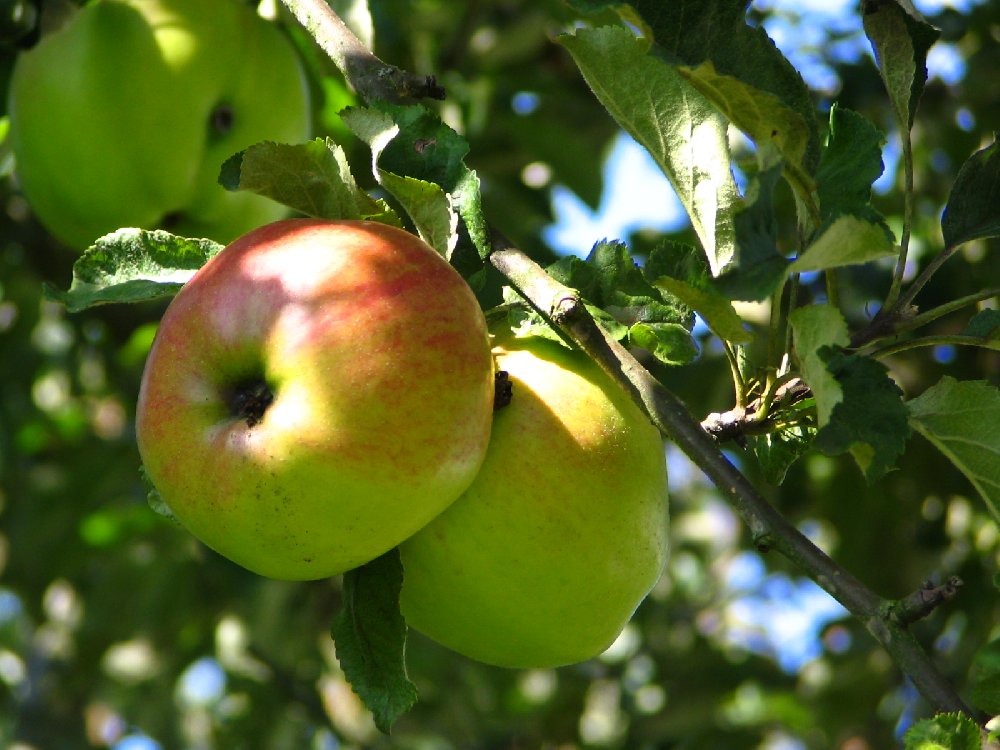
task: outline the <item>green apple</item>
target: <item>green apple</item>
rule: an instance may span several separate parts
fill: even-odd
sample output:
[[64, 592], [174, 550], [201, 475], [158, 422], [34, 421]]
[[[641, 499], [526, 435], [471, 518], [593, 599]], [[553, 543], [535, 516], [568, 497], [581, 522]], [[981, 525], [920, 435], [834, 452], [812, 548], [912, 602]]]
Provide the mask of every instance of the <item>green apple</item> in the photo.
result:
[[231, 155], [259, 141], [300, 142], [311, 136], [307, 81], [294, 49], [282, 32], [240, 0], [95, 0], [74, 13], [67, 22], [17, 58], [11, 78], [8, 107], [17, 180], [33, 210], [50, 232], [70, 246], [84, 249], [98, 237], [120, 227], [165, 228], [182, 235], [209, 237], [225, 244], [247, 230], [287, 215], [284, 206], [250, 193], [229, 193], [216, 183], [221, 165]]
[[249, 232], [211, 259], [178, 293], [165, 312], [143, 371], [136, 417], [138, 447], [148, 476], [177, 520], [206, 545], [252, 571], [272, 578], [308, 580], [335, 575], [375, 558], [417, 531], [458, 497], [474, 479], [486, 452], [493, 415], [494, 367], [485, 320], [471, 289], [443, 257], [411, 233], [374, 222], [286, 219]]
[[480, 661], [506, 667], [550, 667], [583, 661], [604, 651], [614, 640], [660, 576], [666, 562], [668, 521], [665, 455], [659, 433], [630, 398], [587, 357], [547, 340], [505, 338], [495, 350], [498, 368], [508, 373], [512, 388], [511, 404], [496, 411], [487, 457], [475, 481], [453, 505], [399, 547], [405, 575], [400, 606], [410, 626], [453, 650]]

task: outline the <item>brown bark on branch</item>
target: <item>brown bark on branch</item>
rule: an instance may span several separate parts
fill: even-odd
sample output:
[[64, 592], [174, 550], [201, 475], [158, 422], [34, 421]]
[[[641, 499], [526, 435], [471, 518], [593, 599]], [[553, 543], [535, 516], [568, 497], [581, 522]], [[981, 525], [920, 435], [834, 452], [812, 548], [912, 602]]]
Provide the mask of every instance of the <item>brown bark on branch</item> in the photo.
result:
[[741, 472], [722, 453], [715, 439], [693, 418], [681, 400], [658, 381], [621, 344], [610, 337], [590, 315], [575, 291], [553, 280], [539, 265], [517, 249], [503, 246], [490, 256], [491, 263], [505, 276], [530, 305], [553, 322], [571, 340], [584, 351], [642, 407], [663, 435], [676, 444], [731, 502], [751, 532], [754, 544], [763, 551], [775, 549], [796, 565], [854, 615], [860, 619], [926, 699], [937, 711], [959, 711], [975, 716], [906, 627], [909, 621], [892, 614], [899, 611], [898, 604], [880, 598], [822, 551], [774, 509]]
[[299, 22], [317, 42], [338, 68], [352, 87], [365, 102], [380, 100], [398, 103], [410, 102], [425, 98], [445, 99], [445, 92], [432, 76], [421, 76], [399, 69], [384, 62], [367, 49], [340, 17], [333, 11], [325, 0], [282, 0]]

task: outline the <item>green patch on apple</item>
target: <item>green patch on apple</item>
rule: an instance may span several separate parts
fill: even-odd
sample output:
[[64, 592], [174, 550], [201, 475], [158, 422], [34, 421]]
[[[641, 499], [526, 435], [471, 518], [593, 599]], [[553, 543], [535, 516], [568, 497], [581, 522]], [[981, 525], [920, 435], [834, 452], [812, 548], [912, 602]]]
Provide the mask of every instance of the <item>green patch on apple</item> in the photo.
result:
[[293, 46], [278, 27], [257, 15], [251, 6], [235, 0], [97, 0], [75, 11], [66, 22], [16, 59], [9, 92], [10, 134], [18, 183], [36, 215], [52, 234], [72, 248], [85, 249], [96, 239], [121, 227], [162, 228], [186, 237], [206, 237], [225, 244], [252, 228], [286, 216], [287, 209], [267, 198], [249, 193], [228, 193], [217, 182], [221, 164], [234, 153], [260, 141], [300, 142], [311, 135], [310, 106], [306, 78]]

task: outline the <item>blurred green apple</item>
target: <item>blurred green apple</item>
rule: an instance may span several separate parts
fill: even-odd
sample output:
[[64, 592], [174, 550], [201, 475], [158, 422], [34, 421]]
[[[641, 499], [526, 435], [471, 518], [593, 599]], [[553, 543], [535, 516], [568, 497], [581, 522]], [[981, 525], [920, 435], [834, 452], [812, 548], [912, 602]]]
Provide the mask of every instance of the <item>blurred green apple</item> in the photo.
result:
[[470, 288], [446, 260], [413, 234], [378, 223], [287, 219], [249, 232], [209, 261], [179, 292], [165, 312], [146, 363], [139, 395], [136, 422], [138, 446], [148, 476], [180, 523], [211, 548], [257, 574], [280, 579], [318, 579], [354, 568], [389, 550], [435, 517], [471, 484], [484, 458], [492, 421], [494, 369], [484, 317]]
[[300, 142], [310, 137], [309, 101], [306, 78], [291, 43], [280, 30], [240, 0], [95, 0], [74, 13], [65, 23], [15, 60], [8, 101], [18, 184], [38, 217], [51, 233], [73, 248], [85, 248], [100, 236], [121, 227], [164, 228], [183, 236], [208, 237], [225, 244], [249, 229], [288, 215], [285, 207], [251, 193], [229, 193], [216, 183], [221, 165], [231, 155], [259, 141]]
[[579, 662], [599, 654], [612, 643], [661, 574], [666, 561], [668, 520], [665, 456], [660, 435], [636, 404], [587, 357], [546, 340], [505, 338], [495, 350], [498, 368], [508, 373], [513, 390], [510, 404], [496, 412], [488, 452], [479, 474], [461, 498], [399, 548], [404, 569], [401, 608], [410, 626], [453, 650], [485, 663], [510, 667], [547, 667]]

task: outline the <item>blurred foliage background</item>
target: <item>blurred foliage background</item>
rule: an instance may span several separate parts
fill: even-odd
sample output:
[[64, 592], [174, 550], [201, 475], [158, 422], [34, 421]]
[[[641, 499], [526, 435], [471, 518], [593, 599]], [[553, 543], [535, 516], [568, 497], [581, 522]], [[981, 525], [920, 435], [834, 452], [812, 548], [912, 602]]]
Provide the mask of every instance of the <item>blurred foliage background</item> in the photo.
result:
[[[99, 308], [73, 317], [41, 297], [43, 283], [67, 287], [74, 255], [46, 235], [20, 197], [6, 152], [0, 209], [0, 746], [15, 748], [428, 748], [630, 748], [872, 750], [896, 746], [901, 732], [927, 709], [863, 628], [779, 557], [757, 555], [732, 512], [684, 459], [670, 450], [673, 530], [670, 569], [613, 648], [598, 660], [558, 670], [510, 671], [472, 663], [413, 633], [409, 646], [410, 671], [422, 698], [388, 738], [379, 736], [338, 670], [327, 628], [341, 598], [339, 580], [295, 584], [261, 579], [229, 563], [147, 508], [132, 425], [139, 376], [163, 304]], [[605, 156], [618, 132], [552, 36], [572, 27], [576, 17], [556, 0], [379, 0], [371, 9], [376, 53], [389, 62], [437, 77], [450, 94], [439, 111], [472, 144], [468, 161], [483, 179], [485, 207], [496, 225], [540, 261], [557, 257], [542, 231], [555, 221], [551, 190], [558, 184], [595, 211], [612, 188], [627, 191], [642, 186], [606, 185]], [[966, 691], [976, 652], [996, 635], [999, 534], [972, 488], [927, 443], [914, 436], [897, 472], [868, 487], [850, 458], [811, 457], [794, 465], [782, 487], [761, 486], [776, 505], [846, 567], [883, 596], [901, 597], [928, 581], [959, 574], [966, 584], [961, 595], [915, 628], [946, 674]], [[958, 168], [1000, 123], [1000, 3], [918, 3], [942, 31], [948, 74], [930, 80], [914, 130], [918, 212], [912, 270], [940, 247], [939, 214]], [[890, 128], [889, 105], [859, 29], [859, 11], [852, 3], [817, 21], [809, 3], [756, 2], [750, 10], [808, 76], [821, 109], [837, 101]], [[898, 355], [889, 365], [909, 397], [943, 375], [1000, 382], [998, 353], [941, 349]], [[287, 24], [310, 65], [317, 100], [316, 131], [341, 141], [362, 176], [370, 156], [341, 126], [335, 112], [352, 100], [342, 81], [294, 24]], [[732, 406], [728, 368], [719, 351], [706, 341], [702, 357], [690, 368], [657, 371], [699, 417]], [[917, 301], [928, 306], [999, 283], [1000, 262], [990, 243], [979, 242], [948, 263]], [[861, 322], [887, 288], [890, 266], [843, 272], [844, 306]], [[902, 211], [901, 174], [890, 131], [886, 174], [879, 186], [879, 207], [898, 228]], [[641, 230], [627, 238], [640, 258], [660, 234]], [[484, 306], [500, 298], [495, 277], [482, 292]], [[938, 321], [939, 332], [960, 331], [964, 317]], [[11, 40], [4, 49], [6, 71], [18, 45]]]

